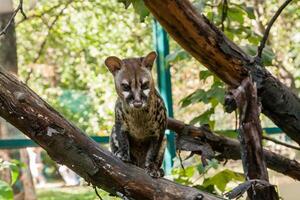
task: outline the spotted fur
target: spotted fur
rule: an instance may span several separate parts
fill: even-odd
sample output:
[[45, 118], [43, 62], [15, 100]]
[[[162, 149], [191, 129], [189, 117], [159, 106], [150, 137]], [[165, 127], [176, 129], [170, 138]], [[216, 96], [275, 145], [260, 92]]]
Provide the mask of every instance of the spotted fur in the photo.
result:
[[164, 103], [158, 92], [156, 91], [151, 73], [151, 70], [156, 54], [152, 52], [145, 57], [139, 58], [133, 58], [121, 60], [115, 57], [109, 57], [106, 61], [107, 66], [114, 76], [115, 84], [118, 97], [115, 107], [115, 124], [111, 133], [110, 142], [112, 152], [121, 159], [126, 162], [130, 162], [146, 170], [151, 176], [156, 177], [163, 176], [163, 172], [160, 168], [162, 164], [165, 145], [164, 133], [166, 128], [167, 119], [166, 110]]

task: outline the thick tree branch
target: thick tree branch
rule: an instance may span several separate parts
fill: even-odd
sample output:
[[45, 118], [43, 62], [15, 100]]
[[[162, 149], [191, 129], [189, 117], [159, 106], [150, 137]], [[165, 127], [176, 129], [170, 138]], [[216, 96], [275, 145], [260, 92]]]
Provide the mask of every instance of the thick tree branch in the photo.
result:
[[188, 52], [226, 83], [234, 88], [238, 86], [245, 77], [250, 72], [257, 85], [258, 93], [262, 103], [263, 108], [262, 112], [265, 114], [291, 138], [300, 144], [300, 99], [289, 89], [272, 75], [251, 57], [247, 55], [235, 44], [231, 41], [202, 15], [197, 12], [188, 0], [144, 0], [145, 4], [153, 15], [173, 38]]
[[[189, 187], [182, 186], [163, 179], [153, 179], [146, 174], [143, 170], [131, 165], [123, 163], [109, 152], [101, 148], [76, 127], [67, 121], [58, 113], [26, 86], [12, 76], [0, 69], [0, 115], [46, 150], [52, 159], [69, 167], [92, 184], [114, 194], [121, 194], [138, 199], [197, 199], [203, 196], [206, 199], [218, 199], [218, 198]], [[209, 144], [214, 151], [221, 153], [217, 158], [220, 159], [232, 159], [237, 160], [241, 158], [240, 153], [240, 146], [238, 141], [230, 139], [214, 134], [205, 127], [198, 128], [173, 119], [168, 119], [168, 128], [178, 133], [182, 139], [188, 138], [197, 145], [205, 143]], [[300, 164], [296, 161], [288, 159], [264, 149], [266, 161], [269, 168], [294, 178], [300, 181]]]
[[14, 10], [10, 19], [6, 25], [3, 29], [3, 30], [0, 31], [0, 36], [6, 34], [7, 31], [9, 27], [14, 21], [14, 19], [18, 12], [20, 11], [24, 18], [26, 18], [26, 15], [23, 9], [23, 0], [20, 0], [18, 7]]
[[52, 159], [59, 163], [66, 165], [82, 177], [88, 182], [105, 190], [113, 194], [121, 196], [124, 195], [130, 199], [137, 199], [150, 200], [154, 199], [175, 200], [195, 200], [206, 199], [215, 200], [220, 198], [200, 191], [194, 188], [183, 186], [164, 179], [154, 179], [147, 175], [144, 170], [132, 165], [124, 163], [109, 152], [103, 149], [96, 143], [76, 127], [67, 121], [56, 111], [25, 85], [18, 81], [15, 77], [0, 69], [0, 116], [1, 116], [45, 149]]
[[[180, 140], [184, 140], [190, 147], [197, 146], [205, 144], [209, 144], [213, 151], [220, 154], [216, 158], [220, 160], [228, 159], [237, 160], [241, 159], [240, 147], [240, 143], [236, 140], [231, 139], [226, 137], [220, 136], [212, 132], [206, 127], [197, 127], [185, 124], [183, 122], [170, 118], [168, 120], [168, 129], [169, 129], [177, 133]], [[300, 163], [295, 160], [291, 160], [268, 150], [264, 149], [263, 152], [266, 162], [268, 168], [283, 174], [291, 177], [300, 181]], [[195, 153], [201, 153], [200, 151]]]

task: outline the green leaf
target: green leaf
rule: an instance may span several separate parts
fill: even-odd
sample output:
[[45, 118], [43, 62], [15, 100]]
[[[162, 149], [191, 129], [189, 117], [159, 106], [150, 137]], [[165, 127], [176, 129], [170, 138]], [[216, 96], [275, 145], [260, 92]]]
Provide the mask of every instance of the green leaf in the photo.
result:
[[197, 170], [200, 173], [198, 174], [203, 174], [205, 173], [211, 168], [217, 169], [219, 165], [219, 162], [215, 159], [211, 159], [213, 160], [208, 160], [207, 163], [208, 164], [204, 167], [202, 163], [196, 166]]
[[250, 19], [255, 19], [254, 10], [254, 8], [250, 6], [246, 6], [244, 10], [245, 10], [247, 14]]
[[204, 71], [200, 71], [199, 75], [199, 79], [200, 79], [204, 81], [208, 78], [208, 77], [214, 75], [208, 70], [202, 70]]
[[195, 124], [199, 122], [201, 123], [199, 124], [211, 124], [210, 117], [214, 112], [214, 108], [211, 108], [205, 111], [205, 112], [191, 120], [190, 124], [194, 125]]
[[217, 134], [228, 137], [233, 138], [237, 138], [237, 132], [232, 130], [223, 130], [219, 131], [216, 131]]
[[202, 102], [207, 103], [209, 102], [207, 98], [206, 91], [202, 89], [199, 89], [197, 90], [191, 94], [184, 98], [180, 101], [182, 107], [185, 107], [191, 104], [196, 103], [200, 101], [204, 101]]
[[13, 185], [16, 181], [19, 175], [19, 170], [20, 162], [16, 160], [12, 160], [10, 161], [4, 161], [0, 163], [1, 164], [0, 168], [1, 166], [0, 170], [4, 168], [10, 169], [8, 170], [10, 171], [12, 180], [11, 181], [11, 185]]
[[189, 179], [192, 178], [194, 174], [196, 169], [195, 168], [194, 166], [189, 166], [184, 169], [180, 168], [175, 168], [172, 170], [172, 174], [174, 178], [174, 181], [178, 183], [180, 183], [186, 185], [191, 185], [193, 184], [191, 180]]
[[207, 187], [211, 185], [215, 185], [221, 192], [224, 192], [228, 183], [232, 181], [236, 181], [241, 182], [245, 179], [243, 174], [232, 171], [228, 169], [226, 169], [209, 178], [205, 179], [202, 185], [203, 187]]
[[173, 62], [177, 62], [185, 59], [190, 58], [190, 56], [186, 51], [182, 49], [178, 49], [166, 56], [166, 62], [168, 63]]
[[208, 166], [213, 168], [216, 169], [217, 169], [219, 165], [219, 161], [215, 159], [211, 159], [213, 160], [208, 160]]
[[11, 177], [12, 181], [11, 179], [11, 185], [13, 185], [15, 183], [19, 176], [19, 167], [16, 165], [11, 165], [10, 167]]
[[244, 22], [244, 12], [241, 8], [237, 7], [229, 7], [227, 14], [229, 19], [232, 21], [235, 21], [241, 24], [245, 23]]
[[11, 186], [7, 183], [1, 180], [0, 181], [0, 200], [13, 200], [13, 192]]
[[145, 5], [143, 0], [131, 0], [132, 3], [135, 11], [137, 13], [140, 15], [140, 20], [142, 23], [149, 14], [150, 13], [148, 9]]
[[199, 189], [197, 190], [205, 191], [212, 194], [217, 194], [217, 192], [215, 190], [213, 185], [210, 185], [206, 187], [204, 187], [201, 185], [197, 185], [193, 187]]
[[126, 10], [130, 5], [131, 3], [131, 0], [118, 0], [118, 2], [123, 3], [125, 7]]

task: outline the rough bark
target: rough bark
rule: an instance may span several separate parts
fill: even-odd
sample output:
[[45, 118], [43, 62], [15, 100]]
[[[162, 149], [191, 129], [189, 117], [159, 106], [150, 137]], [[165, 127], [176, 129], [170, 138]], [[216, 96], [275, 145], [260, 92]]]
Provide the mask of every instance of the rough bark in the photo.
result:
[[82, 177], [88, 182], [105, 190], [113, 194], [121, 196], [125, 194], [128, 198], [149, 200], [152, 199], [176, 200], [221, 199], [196, 189], [180, 185], [165, 179], [154, 179], [147, 175], [144, 170], [132, 165], [124, 163], [109, 152], [103, 149], [96, 143], [76, 127], [70, 123], [25, 85], [21, 83], [12, 75], [0, 70], [0, 115], [37, 143], [44, 149], [45, 149], [52, 159], [59, 163], [66, 165]]
[[[262, 146], [262, 130], [259, 117], [260, 114], [259, 111], [260, 110], [259, 105], [257, 98], [257, 94], [256, 87], [253, 83], [249, 76], [243, 80], [241, 84], [238, 88], [229, 90], [229, 91], [225, 98], [225, 107], [227, 103], [231, 105], [226, 108], [231, 107], [230, 112], [238, 108], [239, 114], [239, 139], [241, 146], [241, 157], [243, 165], [244, 173], [247, 181], [250, 180], [257, 180], [264, 181], [268, 183], [269, 179]], [[274, 186], [269, 184], [264, 185], [266, 186], [260, 187], [249, 187], [248, 192], [248, 198], [254, 200], [263, 200], [267, 199], [272, 200], [278, 200], [279, 198]], [[237, 106], [232, 106], [232, 104]]]
[[300, 145], [300, 99], [289, 89], [267, 71], [261, 64], [254, 62], [253, 58], [247, 55], [235, 44], [231, 41], [202, 15], [197, 12], [188, 0], [144, 0], [145, 4], [153, 15], [173, 38], [189, 53], [226, 83], [234, 88], [238, 86], [248, 73], [249, 70], [254, 80], [257, 84], [258, 94], [261, 99], [264, 114], [266, 115], [289, 136]]
[[[241, 148], [240, 143], [236, 140], [221, 136], [218, 135], [212, 132], [205, 126], [197, 127], [185, 124], [182, 122], [174, 119], [168, 118], [168, 129], [169, 129], [177, 133], [177, 137], [180, 137], [181, 142], [186, 144], [185, 146], [192, 148], [195, 146], [200, 146], [204, 144], [209, 144], [213, 151], [220, 153], [216, 158], [220, 160], [228, 160], [226, 159], [241, 160], [241, 155], [240, 150]], [[297, 180], [300, 180], [300, 163], [295, 160], [291, 160], [268, 150], [264, 149], [263, 152], [266, 162], [268, 168], [288, 176]], [[185, 150], [194, 151], [191, 149], [187, 149]], [[194, 152], [200, 154], [203, 152]]]

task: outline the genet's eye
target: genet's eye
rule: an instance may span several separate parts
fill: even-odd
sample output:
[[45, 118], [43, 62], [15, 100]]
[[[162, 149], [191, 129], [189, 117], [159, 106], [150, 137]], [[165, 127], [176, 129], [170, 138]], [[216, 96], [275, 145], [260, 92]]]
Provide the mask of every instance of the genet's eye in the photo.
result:
[[130, 85], [128, 84], [122, 83], [121, 86], [122, 86], [122, 90], [125, 91], [130, 91], [131, 89]]
[[141, 89], [144, 90], [149, 89], [149, 82], [146, 82], [141, 85]]

